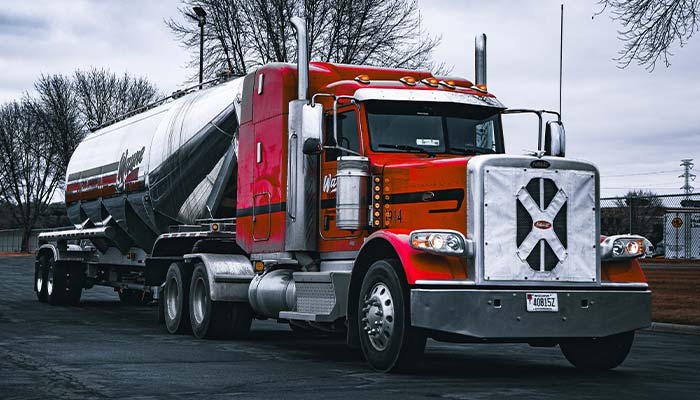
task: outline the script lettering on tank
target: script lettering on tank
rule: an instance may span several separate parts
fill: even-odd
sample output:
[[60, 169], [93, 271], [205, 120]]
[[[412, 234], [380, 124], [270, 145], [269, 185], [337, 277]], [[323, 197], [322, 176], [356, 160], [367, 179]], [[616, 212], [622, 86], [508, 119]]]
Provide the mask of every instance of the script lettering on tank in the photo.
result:
[[142, 161], [145, 151], [145, 145], [141, 149], [130, 155], [128, 149], [124, 151], [120, 159], [116, 179], [116, 186], [118, 191], [124, 191], [126, 182], [135, 179], [135, 177], [131, 178], [132, 173], [138, 174], [138, 167]]

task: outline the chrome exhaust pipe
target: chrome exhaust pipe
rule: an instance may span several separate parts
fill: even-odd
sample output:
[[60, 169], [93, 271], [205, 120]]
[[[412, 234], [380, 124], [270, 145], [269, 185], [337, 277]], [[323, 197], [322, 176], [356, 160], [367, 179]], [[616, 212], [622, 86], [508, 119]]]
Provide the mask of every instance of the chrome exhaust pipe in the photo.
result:
[[475, 39], [475, 63], [476, 85], [487, 85], [487, 63], [486, 40], [486, 34], [482, 33], [477, 35]]
[[306, 31], [305, 20], [297, 16], [293, 16], [290, 20], [297, 33], [297, 48], [298, 58], [297, 62], [298, 82], [298, 100], [307, 100], [308, 96], [309, 69], [308, 60], [307, 34]]

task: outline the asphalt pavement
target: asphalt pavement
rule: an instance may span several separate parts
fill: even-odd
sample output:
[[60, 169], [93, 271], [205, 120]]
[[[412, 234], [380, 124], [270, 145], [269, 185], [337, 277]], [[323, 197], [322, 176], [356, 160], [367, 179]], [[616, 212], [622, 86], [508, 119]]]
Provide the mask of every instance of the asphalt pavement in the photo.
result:
[[80, 306], [54, 307], [38, 302], [32, 289], [33, 257], [0, 257], [0, 399], [86, 398], [179, 399], [202, 398], [212, 399], [227, 398], [350, 398], [355, 399], [420, 398], [471, 399], [511, 398], [520, 399], [600, 398], [621, 399], [700, 399], [700, 336], [646, 332], [639, 332], [630, 355], [622, 365], [613, 371], [591, 375], [581, 373], [569, 365], [557, 348], [535, 348], [520, 344], [463, 345], [429, 341], [425, 359], [416, 371], [408, 374], [383, 374], [372, 371], [355, 351], [348, 348], [338, 338], [298, 337], [286, 325], [271, 321], [254, 321], [251, 339], [240, 341], [206, 341], [183, 335], [170, 335], [155, 320], [155, 307], [123, 306], [110, 288], [96, 288], [85, 291]]

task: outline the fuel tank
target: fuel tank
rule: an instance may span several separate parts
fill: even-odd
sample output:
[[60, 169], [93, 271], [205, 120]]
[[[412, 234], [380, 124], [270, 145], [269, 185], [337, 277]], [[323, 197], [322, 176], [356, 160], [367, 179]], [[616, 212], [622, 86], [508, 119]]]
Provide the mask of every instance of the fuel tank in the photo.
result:
[[198, 218], [235, 217], [235, 204], [239, 116], [243, 77], [186, 95], [93, 132], [82, 141], [72, 156], [67, 169], [65, 199], [70, 220], [75, 224], [98, 224], [108, 220], [129, 237], [133, 245], [149, 251], [158, 234], [168, 231], [168, 225], [192, 223]]

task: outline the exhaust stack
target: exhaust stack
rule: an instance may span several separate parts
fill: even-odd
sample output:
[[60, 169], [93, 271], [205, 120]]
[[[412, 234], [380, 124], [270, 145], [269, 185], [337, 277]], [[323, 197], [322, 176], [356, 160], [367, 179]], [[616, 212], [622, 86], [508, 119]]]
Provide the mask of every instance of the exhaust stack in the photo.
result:
[[308, 94], [309, 69], [308, 58], [307, 36], [305, 22], [302, 18], [295, 16], [290, 19], [290, 20], [297, 33], [297, 48], [298, 58], [297, 62], [298, 80], [298, 100], [307, 100]]
[[482, 33], [477, 35], [475, 39], [475, 68], [476, 80], [475, 85], [487, 85], [487, 66], [486, 39], [486, 34]]

